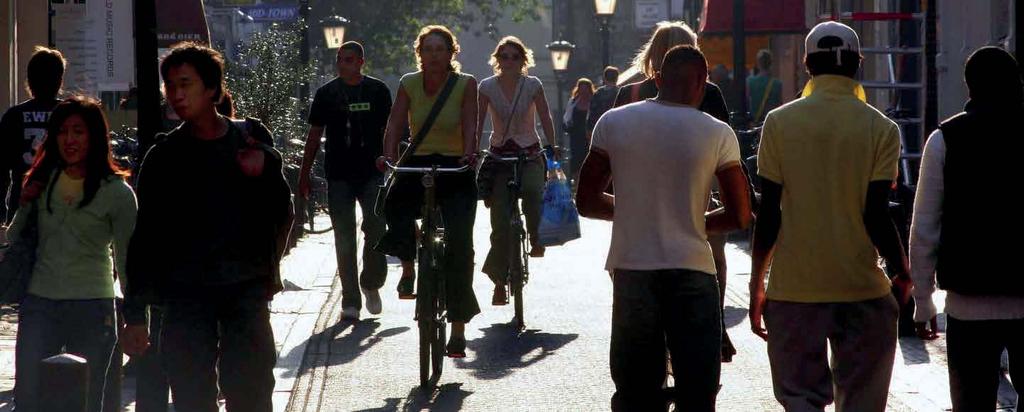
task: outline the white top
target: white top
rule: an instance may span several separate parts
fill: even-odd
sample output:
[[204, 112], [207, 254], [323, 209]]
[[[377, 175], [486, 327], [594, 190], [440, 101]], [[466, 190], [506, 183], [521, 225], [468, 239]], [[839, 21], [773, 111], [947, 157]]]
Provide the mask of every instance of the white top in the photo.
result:
[[[540, 143], [540, 137], [536, 130], [536, 106], [533, 100], [538, 93], [543, 93], [543, 86], [540, 80], [534, 76], [521, 76], [512, 95], [506, 96], [498, 81], [498, 75], [481, 80], [478, 91], [489, 98], [489, 112], [493, 128], [490, 138], [490, 146], [495, 147], [502, 146], [509, 139], [514, 140], [520, 147], [524, 148]], [[512, 106], [517, 94], [519, 95], [514, 112]], [[509, 130], [506, 134], [505, 125], [509, 124]], [[514, 116], [511, 122], [508, 121], [510, 115]]]
[[[910, 257], [911, 271], [914, 284], [913, 294], [916, 301], [915, 322], [925, 322], [935, 316], [937, 312], [932, 296], [936, 288], [936, 268], [941, 227], [942, 204], [944, 192], [944, 173], [946, 148], [941, 130], [935, 130], [928, 139], [923, 153], [914, 205], [913, 219], [910, 238]], [[999, 320], [1024, 318], [1024, 297], [1000, 296], [978, 296], [957, 294], [951, 291], [946, 292], [945, 313], [960, 320]]]
[[599, 119], [593, 133], [592, 147], [604, 150], [610, 159], [615, 196], [615, 209], [611, 244], [606, 265], [607, 270], [621, 269], [636, 270], [687, 269], [714, 275], [716, 269], [705, 229], [705, 214], [716, 172], [740, 163], [738, 140], [728, 125], [692, 107], [650, 100], [646, 100], [610, 110]]

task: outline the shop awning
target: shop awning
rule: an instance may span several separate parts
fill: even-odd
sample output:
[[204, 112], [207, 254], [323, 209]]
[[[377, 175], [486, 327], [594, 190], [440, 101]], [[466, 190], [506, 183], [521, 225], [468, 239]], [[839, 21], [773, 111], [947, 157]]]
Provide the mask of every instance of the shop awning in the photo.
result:
[[[747, 33], [802, 33], [807, 31], [804, 0], [745, 0], [744, 21], [744, 28]], [[705, 6], [702, 33], [713, 34], [720, 34], [733, 33], [733, 0], [705, 0]]]

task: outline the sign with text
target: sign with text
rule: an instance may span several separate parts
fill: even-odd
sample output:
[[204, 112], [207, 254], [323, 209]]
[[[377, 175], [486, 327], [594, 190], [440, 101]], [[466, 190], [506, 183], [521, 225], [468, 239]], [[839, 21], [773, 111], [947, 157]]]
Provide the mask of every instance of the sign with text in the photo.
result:
[[669, 20], [669, 3], [665, 0], [637, 0], [635, 3], [635, 25], [637, 29], [649, 29], [654, 27], [657, 23]]
[[76, 0], [75, 1], [53, 2], [53, 38], [55, 45], [64, 55], [68, 61], [64, 79], [64, 89], [70, 92], [99, 97], [101, 91], [127, 90], [130, 84], [134, 84], [133, 0]]
[[240, 8], [243, 12], [251, 17], [255, 22], [264, 22], [287, 21], [294, 20], [298, 17], [299, 7], [295, 5], [264, 4], [260, 5]]

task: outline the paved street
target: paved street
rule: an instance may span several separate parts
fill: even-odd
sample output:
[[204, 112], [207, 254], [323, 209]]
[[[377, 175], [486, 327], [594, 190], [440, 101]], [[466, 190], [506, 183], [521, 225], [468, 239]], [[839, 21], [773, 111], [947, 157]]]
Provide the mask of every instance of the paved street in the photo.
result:
[[[582, 229], [584, 238], [562, 247], [548, 249], [546, 258], [531, 261], [531, 281], [526, 290], [527, 331], [518, 335], [510, 326], [512, 306], [494, 307], [490, 306], [491, 283], [479, 270], [488, 246], [487, 210], [481, 207], [477, 218], [475, 291], [484, 311], [467, 326], [468, 356], [461, 360], [447, 360], [438, 391], [426, 394], [418, 389], [417, 332], [412, 318], [413, 302], [398, 300], [394, 291], [399, 275], [398, 262], [393, 262], [383, 294], [384, 314], [372, 317], [365, 312], [360, 322], [339, 322], [340, 300], [330, 234], [308, 238], [285, 260], [285, 273], [290, 289], [274, 300], [272, 320], [280, 352], [275, 410], [292, 412], [321, 411], [451, 411], [458, 410], [547, 411], [606, 411], [613, 386], [609, 377], [607, 356], [611, 313], [611, 282], [602, 268], [610, 235], [610, 224], [584, 219]], [[750, 333], [746, 315], [749, 256], [737, 245], [728, 246], [730, 281], [726, 305], [726, 322], [739, 354], [723, 368], [719, 411], [781, 411], [772, 394], [764, 342]], [[943, 339], [925, 343], [909, 337], [900, 342], [889, 405], [892, 411], [940, 411], [950, 409]], [[11, 324], [0, 323], [0, 404], [0, 411], [9, 410], [10, 388], [13, 384], [13, 339], [7, 331]], [[1012, 410], [1012, 393], [1005, 383], [1000, 396], [1004, 411]], [[126, 410], [133, 410], [130, 379], [125, 384]]]

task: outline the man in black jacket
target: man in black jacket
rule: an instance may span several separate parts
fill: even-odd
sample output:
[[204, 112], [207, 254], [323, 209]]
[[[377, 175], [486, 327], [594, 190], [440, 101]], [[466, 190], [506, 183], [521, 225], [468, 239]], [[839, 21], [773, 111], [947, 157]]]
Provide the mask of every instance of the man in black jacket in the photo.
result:
[[280, 154], [270, 146], [270, 131], [256, 122], [241, 128], [215, 111], [224, 91], [223, 60], [219, 53], [207, 47], [189, 43], [176, 46], [160, 64], [167, 100], [184, 123], [161, 139], [148, 151], [139, 173], [138, 194], [140, 209], [129, 252], [125, 317], [127, 324], [122, 343], [127, 354], [141, 353], [148, 344], [145, 309], [148, 304], [161, 304], [165, 312], [160, 349], [177, 409], [189, 411], [217, 411], [218, 385], [225, 398], [228, 411], [271, 412], [276, 354], [269, 316], [269, 299], [282, 288], [278, 268], [291, 220], [290, 190], [282, 172]]

